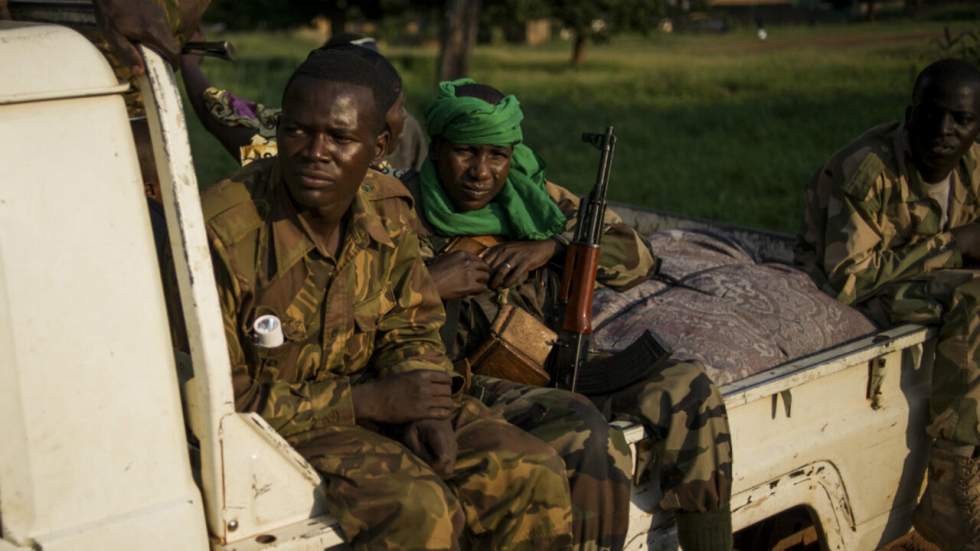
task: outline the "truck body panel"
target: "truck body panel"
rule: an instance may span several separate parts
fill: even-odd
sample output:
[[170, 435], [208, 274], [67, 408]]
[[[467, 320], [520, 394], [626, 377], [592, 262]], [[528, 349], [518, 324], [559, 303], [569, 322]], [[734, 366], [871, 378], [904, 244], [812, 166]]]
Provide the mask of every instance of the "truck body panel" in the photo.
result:
[[[156, 549], [206, 545], [200, 495], [192, 479], [163, 293], [135, 148], [120, 87], [107, 63], [83, 36], [62, 26], [0, 22], [0, 62], [6, 76], [0, 84], [0, 148], [4, 157], [0, 187], [0, 375], [0, 441], [7, 452], [0, 455], [0, 506], [4, 538], [19, 545], [37, 545], [45, 549], [83, 549], [98, 541], [103, 548]], [[72, 78], [61, 75], [46, 80], [56, 59]]]
[[[345, 547], [334, 523], [326, 516], [317, 473], [259, 415], [235, 413], [228, 357], [181, 100], [173, 74], [160, 57], [146, 49], [147, 76], [141, 81], [167, 219], [168, 230], [191, 356], [174, 355], [137, 158], [119, 87], [104, 60], [82, 36], [60, 27], [0, 22], [0, 36], [50, 44], [22, 59], [8, 54], [9, 41], [0, 40], [0, 60], [64, 65], [66, 44], [80, 73], [97, 76], [72, 89], [71, 80], [22, 90], [0, 86], [0, 314], [0, 418], [14, 420], [0, 425], [0, 548], [38, 546], [44, 549], [148, 549], [307, 550]], [[891, 329], [784, 364], [722, 387], [730, 418], [735, 459], [733, 508], [735, 529], [743, 529], [799, 506], [810, 511], [827, 549], [871, 550], [905, 532], [922, 481], [926, 448], [924, 431], [933, 339], [929, 329], [911, 325]], [[671, 517], [660, 510], [657, 479], [634, 489], [628, 549], [677, 549]], [[788, 261], [791, 249], [789, 236], [727, 227], [757, 258]], [[612, 207], [643, 233], [670, 228], [719, 226], [624, 205]], [[191, 433], [196, 437], [200, 491], [192, 479], [181, 399]], [[616, 422], [633, 446], [646, 444], [642, 427]], [[176, 378], [176, 361], [185, 362], [193, 374], [181, 389]], [[22, 66], [18, 78], [44, 78]]]

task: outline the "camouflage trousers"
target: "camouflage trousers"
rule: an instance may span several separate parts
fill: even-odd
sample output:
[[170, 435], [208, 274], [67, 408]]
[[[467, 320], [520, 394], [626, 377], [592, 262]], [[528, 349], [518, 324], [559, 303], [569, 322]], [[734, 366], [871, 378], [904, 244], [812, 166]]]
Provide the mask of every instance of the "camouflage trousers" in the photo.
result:
[[361, 426], [333, 426], [318, 432], [316, 437], [294, 445], [324, 478], [328, 512], [336, 518], [344, 534], [355, 550], [448, 550], [471, 549], [539, 551], [568, 549], [571, 544], [571, 508], [568, 485], [561, 459], [550, 447], [503, 420], [473, 398], [464, 397], [453, 420], [459, 449], [453, 475], [444, 479], [397, 441]]
[[930, 401], [930, 424], [927, 431], [934, 438], [941, 438], [965, 445], [980, 446], [980, 357], [977, 352], [980, 345], [980, 270], [972, 269], [938, 270], [919, 277], [912, 281], [886, 286], [879, 294], [862, 305], [864, 310], [881, 325], [894, 325], [908, 322], [938, 325], [939, 331], [933, 368], [933, 377]]
[[618, 550], [623, 548], [628, 527], [631, 486], [630, 477], [630, 451], [620, 431], [611, 430], [605, 418], [586, 397], [556, 388], [537, 387], [474, 374], [470, 393], [515, 425], [550, 445], [563, 458], [571, 490], [574, 548], [585, 551], [600, 550]]
[[726, 410], [721, 395], [699, 364], [690, 362], [668, 362], [649, 378], [609, 395], [592, 397], [597, 407], [611, 420], [625, 420], [643, 425], [650, 436], [637, 444], [637, 465], [634, 477], [638, 483], [653, 479], [659, 474], [663, 497], [660, 503], [661, 508], [691, 513], [712, 513], [728, 509], [730, 504], [732, 475], [732, 448]]

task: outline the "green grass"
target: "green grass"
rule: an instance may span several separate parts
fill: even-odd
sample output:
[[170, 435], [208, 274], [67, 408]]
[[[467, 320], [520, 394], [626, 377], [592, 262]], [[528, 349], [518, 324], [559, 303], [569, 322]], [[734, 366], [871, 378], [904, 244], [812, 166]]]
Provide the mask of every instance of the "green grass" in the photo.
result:
[[[590, 47], [586, 63], [575, 69], [568, 67], [568, 44], [558, 41], [539, 48], [497, 46], [477, 48], [472, 64], [472, 77], [517, 95], [525, 109], [525, 140], [545, 159], [551, 180], [582, 193], [592, 185], [598, 157], [593, 150], [579, 141], [579, 134], [614, 124], [620, 137], [610, 185], [610, 199], [727, 222], [792, 232], [799, 226], [802, 187], [826, 158], [871, 125], [902, 117], [915, 73], [939, 54], [931, 40], [942, 32], [942, 23], [891, 22], [887, 23], [770, 28], [769, 41], [759, 42], [752, 33], [622, 36], [609, 45]], [[203, 67], [215, 83], [270, 105], [278, 105], [281, 89], [290, 71], [316, 43], [300, 34], [248, 33], [227, 36], [238, 46], [242, 59], [234, 65], [210, 60]], [[402, 73], [408, 88], [410, 110], [420, 118], [433, 93], [435, 49], [390, 47], [385, 50]], [[202, 183], [212, 182], [235, 168], [232, 159], [192, 120], [191, 137]], [[953, 29], [968, 28], [969, 23], [952, 24]]]

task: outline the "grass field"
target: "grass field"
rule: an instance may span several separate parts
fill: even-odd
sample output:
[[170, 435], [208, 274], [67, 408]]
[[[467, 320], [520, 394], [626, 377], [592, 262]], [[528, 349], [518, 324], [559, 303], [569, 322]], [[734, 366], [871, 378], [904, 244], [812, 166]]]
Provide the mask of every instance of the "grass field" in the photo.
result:
[[[559, 41], [539, 48], [499, 46], [477, 48], [471, 76], [518, 96], [526, 112], [525, 139], [546, 161], [550, 179], [578, 191], [587, 190], [594, 178], [597, 155], [578, 139], [582, 131], [598, 131], [613, 123], [620, 137], [610, 190], [612, 199], [716, 220], [783, 231], [797, 230], [803, 186], [825, 158], [871, 125], [902, 117], [915, 73], [940, 54], [932, 40], [942, 33], [943, 23], [890, 22], [886, 23], [770, 28], [768, 41], [758, 41], [752, 33], [665, 35], [617, 38], [612, 44], [590, 48], [585, 64], [575, 69], [568, 67], [568, 44]], [[203, 67], [215, 84], [270, 105], [278, 105], [281, 89], [291, 69], [315, 43], [297, 33], [250, 33], [227, 35], [239, 48], [241, 60], [234, 65], [210, 60]], [[407, 82], [410, 110], [420, 118], [433, 93], [435, 49], [385, 48]], [[233, 160], [192, 120], [192, 144], [202, 183], [210, 183], [234, 168]], [[969, 28], [969, 23], [953, 24], [951, 30]]]

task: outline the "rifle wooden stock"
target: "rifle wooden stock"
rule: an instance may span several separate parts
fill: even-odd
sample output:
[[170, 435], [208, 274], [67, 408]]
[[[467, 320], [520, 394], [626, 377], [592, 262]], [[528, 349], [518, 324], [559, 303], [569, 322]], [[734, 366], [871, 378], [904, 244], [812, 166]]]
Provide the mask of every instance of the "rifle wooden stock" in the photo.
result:
[[564, 269], [558, 298], [563, 311], [558, 339], [552, 354], [551, 369], [555, 386], [575, 391], [579, 369], [584, 365], [588, 358], [592, 330], [591, 323], [593, 292], [596, 281], [599, 255], [609, 177], [616, 140], [613, 126], [609, 126], [604, 134], [583, 134], [582, 139], [596, 148], [601, 152], [596, 184], [587, 198], [583, 198], [579, 205], [575, 238], [566, 250]]
[[560, 330], [580, 334], [592, 334], [591, 317], [594, 285], [597, 273], [599, 254], [599, 246], [579, 243], [569, 244], [566, 254], [561, 287], [561, 302], [565, 305]]

